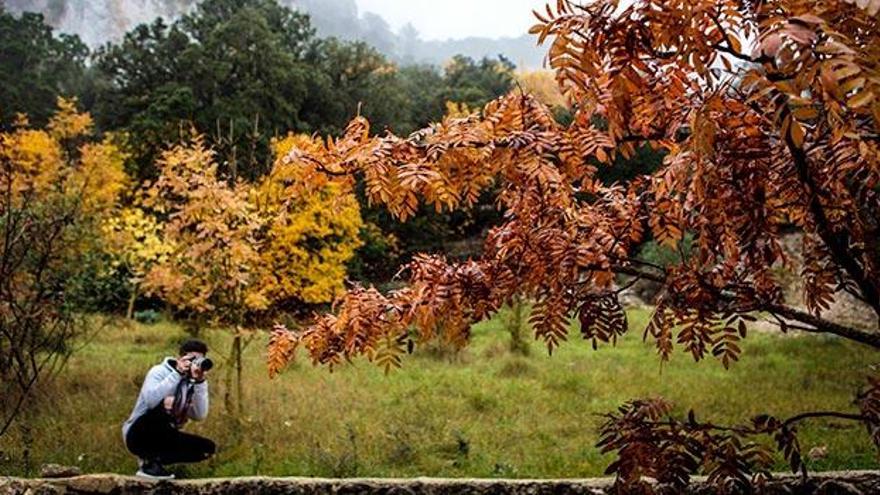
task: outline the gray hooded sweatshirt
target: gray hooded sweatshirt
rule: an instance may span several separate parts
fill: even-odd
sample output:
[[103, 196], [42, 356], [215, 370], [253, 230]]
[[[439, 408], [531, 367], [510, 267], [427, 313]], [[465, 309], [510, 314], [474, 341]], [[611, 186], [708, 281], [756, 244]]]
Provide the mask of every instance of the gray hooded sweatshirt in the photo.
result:
[[[176, 369], [176, 360], [171, 357], [167, 357], [159, 364], [151, 368], [145, 378], [136, 403], [130, 416], [122, 426], [123, 438], [124, 442], [130, 428], [136, 420], [158, 405], [167, 397], [174, 395], [183, 377]], [[187, 414], [190, 419], [202, 420], [207, 417], [209, 407], [208, 388], [207, 380], [193, 385], [193, 398]]]

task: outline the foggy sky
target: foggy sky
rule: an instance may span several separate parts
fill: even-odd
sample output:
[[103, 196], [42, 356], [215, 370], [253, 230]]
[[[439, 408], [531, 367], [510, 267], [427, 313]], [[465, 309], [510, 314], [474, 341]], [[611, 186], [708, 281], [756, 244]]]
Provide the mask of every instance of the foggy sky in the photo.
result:
[[536, 22], [531, 9], [542, 9], [548, 0], [356, 0], [361, 12], [370, 11], [381, 15], [395, 32], [409, 21], [416, 28], [423, 40], [444, 40], [450, 38], [463, 38], [471, 36], [495, 37], [514, 37], [522, 35]]

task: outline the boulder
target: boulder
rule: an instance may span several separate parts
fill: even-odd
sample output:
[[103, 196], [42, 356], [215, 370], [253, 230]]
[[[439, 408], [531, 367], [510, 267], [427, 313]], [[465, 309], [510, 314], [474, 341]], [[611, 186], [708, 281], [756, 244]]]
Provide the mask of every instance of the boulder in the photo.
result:
[[43, 464], [39, 473], [41, 478], [68, 478], [78, 476], [82, 474], [80, 468], [76, 466], [67, 466], [56, 464]]

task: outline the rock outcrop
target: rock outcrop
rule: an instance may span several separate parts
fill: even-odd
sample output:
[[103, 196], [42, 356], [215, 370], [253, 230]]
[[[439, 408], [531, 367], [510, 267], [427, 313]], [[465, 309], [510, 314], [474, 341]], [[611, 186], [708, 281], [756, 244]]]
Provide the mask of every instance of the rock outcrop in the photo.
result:
[[40, 474], [40, 478], [69, 478], [79, 476], [82, 474], [80, 468], [75, 466], [67, 466], [56, 464], [45, 464], [41, 467]]

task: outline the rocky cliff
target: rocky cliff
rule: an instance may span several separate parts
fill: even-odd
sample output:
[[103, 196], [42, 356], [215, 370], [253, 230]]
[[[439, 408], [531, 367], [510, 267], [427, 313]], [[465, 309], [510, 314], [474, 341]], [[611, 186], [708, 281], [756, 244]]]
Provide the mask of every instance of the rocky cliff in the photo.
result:
[[6, 6], [13, 14], [25, 11], [42, 13], [50, 25], [62, 32], [76, 34], [89, 46], [96, 47], [106, 42], [119, 40], [125, 32], [138, 24], [149, 22], [158, 17], [173, 19], [190, 9], [195, 4], [195, 0], [6, 0]]

